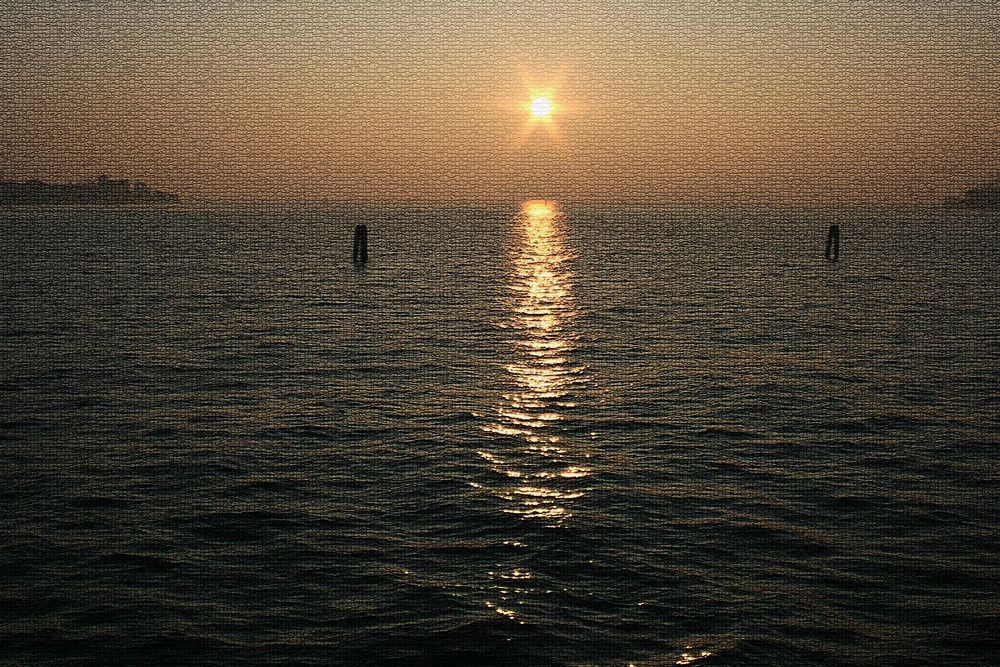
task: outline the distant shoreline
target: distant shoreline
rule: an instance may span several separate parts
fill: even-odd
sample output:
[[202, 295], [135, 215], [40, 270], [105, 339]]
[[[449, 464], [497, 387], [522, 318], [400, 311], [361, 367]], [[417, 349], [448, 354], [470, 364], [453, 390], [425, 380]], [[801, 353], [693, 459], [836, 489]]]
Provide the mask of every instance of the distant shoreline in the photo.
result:
[[958, 198], [949, 198], [944, 202], [948, 206], [961, 208], [980, 209], [995, 209], [1000, 208], [1000, 182], [994, 182], [972, 189], [966, 190], [963, 196]]
[[30, 206], [47, 205], [94, 205], [98, 206], [128, 204], [172, 204], [181, 202], [178, 194], [153, 189], [143, 182], [132, 183], [127, 180], [112, 180], [102, 175], [97, 181], [65, 184], [53, 184], [35, 180], [23, 182], [0, 181], [0, 205]]

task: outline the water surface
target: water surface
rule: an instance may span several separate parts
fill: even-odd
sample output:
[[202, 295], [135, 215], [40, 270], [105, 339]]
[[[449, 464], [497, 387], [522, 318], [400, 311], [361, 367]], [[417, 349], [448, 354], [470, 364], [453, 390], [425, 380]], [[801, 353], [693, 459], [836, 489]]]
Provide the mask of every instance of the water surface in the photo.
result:
[[[4, 468], [2, 656], [18, 665], [92, 662], [557, 665], [772, 664], [984, 664], [997, 656], [997, 589], [998, 277], [996, 214], [956, 210], [751, 211], [538, 205], [525, 208], [105, 208], [3, 209], [0, 341]], [[353, 225], [368, 225], [372, 257], [367, 267], [350, 264]], [[844, 236], [839, 263], [823, 261], [826, 229], [836, 222]]]

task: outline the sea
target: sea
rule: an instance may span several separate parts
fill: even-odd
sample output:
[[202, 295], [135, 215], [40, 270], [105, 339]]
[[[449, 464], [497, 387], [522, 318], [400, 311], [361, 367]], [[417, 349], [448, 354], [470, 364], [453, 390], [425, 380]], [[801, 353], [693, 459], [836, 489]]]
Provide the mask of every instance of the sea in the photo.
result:
[[[1000, 212], [942, 208], [901, 208], [590, 205], [536, 201], [484, 206], [342, 206], [11, 207], [0, 209], [0, 453], [0, 663], [7, 665], [459, 665], [660, 667], [671, 665], [1000, 665], [1000, 367]], [[369, 262], [353, 262], [354, 231], [367, 226]], [[830, 225], [840, 226], [839, 255], [825, 256]]]

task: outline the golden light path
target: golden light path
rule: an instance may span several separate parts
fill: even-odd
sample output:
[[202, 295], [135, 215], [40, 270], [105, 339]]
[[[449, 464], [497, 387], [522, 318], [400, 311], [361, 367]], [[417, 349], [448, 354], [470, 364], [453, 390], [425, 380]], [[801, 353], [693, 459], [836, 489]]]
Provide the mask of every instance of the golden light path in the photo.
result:
[[[495, 475], [489, 483], [475, 486], [503, 500], [501, 511], [555, 530], [571, 527], [574, 508], [588, 492], [582, 480], [592, 474], [590, 440], [567, 435], [578, 396], [590, 381], [586, 367], [572, 360], [577, 338], [574, 322], [580, 315], [573, 292], [572, 250], [566, 235], [565, 218], [555, 202], [531, 201], [524, 204], [515, 219], [514, 240], [510, 250], [510, 290], [513, 296], [506, 301], [507, 319], [500, 325], [511, 334], [507, 338], [513, 355], [506, 367], [513, 390], [503, 394], [494, 418], [482, 430], [500, 436], [478, 453]], [[553, 592], [531, 571], [529, 559], [515, 556], [488, 571], [487, 598], [483, 603], [490, 611], [520, 624], [528, 623], [544, 596]], [[674, 657], [673, 664], [692, 664], [712, 654], [708, 651], [696, 651], [689, 645], [684, 652]], [[527, 547], [532, 531], [525, 534], [504, 541], [508, 547]]]
[[558, 431], [566, 409], [574, 407], [572, 393], [586, 383], [585, 367], [573, 363], [570, 356], [575, 344], [571, 326], [578, 313], [572, 293], [572, 275], [566, 265], [572, 257], [565, 246], [561, 212], [554, 202], [532, 201], [524, 204], [516, 220], [517, 243], [511, 250], [512, 273], [509, 288], [516, 296], [508, 302], [509, 320], [501, 325], [511, 334], [508, 340], [514, 356], [506, 367], [518, 390], [503, 394], [496, 421], [484, 427], [486, 431], [523, 440], [523, 447], [508, 454], [480, 451], [480, 456], [491, 463], [493, 470], [518, 483], [498, 489], [498, 495], [512, 504], [503, 511], [527, 518], [540, 518], [555, 526], [572, 515], [565, 501], [581, 497], [584, 493], [577, 488], [566, 488], [565, 481], [588, 476], [591, 468], [579, 464], [580, 452], [569, 452]]
[[[506, 300], [507, 319], [499, 325], [507, 332], [512, 357], [506, 366], [512, 390], [502, 394], [494, 417], [482, 430], [501, 437], [490, 442], [490, 449], [477, 452], [495, 475], [487, 491], [504, 502], [501, 511], [550, 528], [560, 528], [573, 517], [572, 504], [585, 495], [579, 480], [591, 474], [589, 447], [580, 443], [565, 441], [562, 436], [567, 411], [576, 406], [574, 395], [587, 383], [586, 368], [572, 361], [575, 339], [572, 322], [579, 316], [572, 290], [574, 278], [568, 263], [573, 258], [566, 244], [563, 216], [555, 202], [533, 201], [524, 204], [515, 219], [514, 238], [510, 253], [510, 298]], [[488, 573], [495, 599], [485, 604], [495, 612], [515, 620], [527, 594], [533, 593], [530, 570], [511, 564]], [[512, 539], [511, 545], [526, 546]]]

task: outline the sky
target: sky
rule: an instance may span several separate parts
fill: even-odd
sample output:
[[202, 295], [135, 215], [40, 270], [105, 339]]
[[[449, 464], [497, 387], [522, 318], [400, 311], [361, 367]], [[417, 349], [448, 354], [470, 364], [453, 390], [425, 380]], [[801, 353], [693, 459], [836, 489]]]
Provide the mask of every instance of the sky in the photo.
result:
[[[920, 203], [958, 194], [1000, 173], [1000, 3], [929, 1], [749, 1], [677, 2], [454, 0], [413, 2], [287, 1], [28, 2], [7, 0], [0, 8], [0, 179], [60, 182], [95, 180], [100, 174], [148, 183], [191, 200], [489, 203], [542, 198], [570, 202]], [[544, 95], [551, 101], [551, 115], [539, 119], [531, 113], [531, 99]]]

